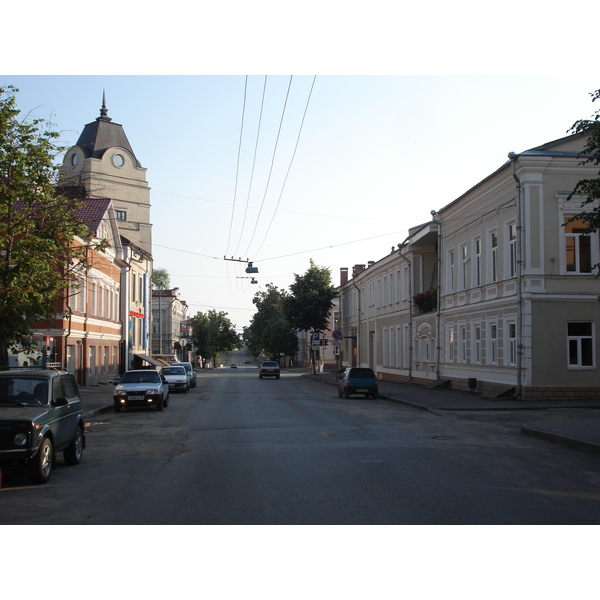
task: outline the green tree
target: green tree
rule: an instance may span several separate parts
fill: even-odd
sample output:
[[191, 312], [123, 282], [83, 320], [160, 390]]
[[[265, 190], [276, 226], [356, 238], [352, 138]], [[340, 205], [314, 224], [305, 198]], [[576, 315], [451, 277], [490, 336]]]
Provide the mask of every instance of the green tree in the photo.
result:
[[169, 273], [166, 269], [162, 268], [158, 268], [153, 270], [152, 276], [151, 280], [153, 288], [159, 290], [165, 290], [170, 289], [170, 277]]
[[[592, 164], [596, 166], [600, 166], [600, 110], [598, 110], [592, 119], [577, 120], [568, 131], [577, 134], [586, 134], [588, 138], [583, 150], [579, 156], [583, 158], [581, 165]], [[579, 181], [570, 195], [569, 199], [576, 195], [585, 196], [584, 206], [600, 199], [600, 177], [589, 179], [583, 179]], [[600, 229], [600, 205], [580, 213], [570, 220], [576, 220], [580, 219], [588, 223], [586, 233], [592, 233]], [[593, 102], [600, 99], [600, 89], [590, 94]]]
[[[338, 295], [331, 282], [331, 272], [329, 268], [317, 266], [311, 258], [309, 268], [303, 276], [295, 275], [295, 282], [289, 286], [290, 293], [286, 301], [286, 311], [288, 322], [297, 329], [307, 331], [311, 330], [320, 332], [327, 329], [331, 309], [333, 305], [333, 301]], [[311, 362], [314, 373], [316, 367], [314, 352], [311, 348]]]
[[230, 351], [239, 347], [241, 340], [229, 318], [226, 312], [210, 310], [206, 314], [199, 311], [192, 321], [192, 326], [193, 336], [196, 338], [197, 352], [201, 357], [211, 357], [215, 366], [220, 353]]
[[303, 276], [294, 274], [295, 282], [289, 286], [290, 292], [286, 301], [286, 311], [288, 322], [297, 329], [303, 330], [324, 331], [328, 325], [330, 311], [333, 305], [333, 300], [338, 296], [331, 282], [331, 272], [329, 268], [317, 266], [311, 258], [309, 268]]
[[297, 338], [294, 327], [292, 327], [286, 317], [285, 310], [287, 293], [268, 283], [265, 291], [256, 292], [253, 302], [257, 309], [246, 332], [249, 348], [254, 356], [258, 356], [261, 352], [271, 357], [288, 356], [295, 356], [297, 349]]
[[89, 231], [85, 224], [73, 217], [73, 212], [82, 205], [77, 200], [57, 194], [58, 168], [54, 160], [63, 149], [55, 145], [58, 135], [47, 122], [41, 119], [21, 119], [16, 104], [16, 88], [8, 86], [0, 89], [0, 366], [8, 365], [8, 353], [20, 347], [26, 350], [31, 348], [30, 323], [53, 317], [57, 311], [57, 303], [72, 287], [70, 272], [87, 266], [86, 257], [89, 246], [101, 250], [106, 243], [93, 244], [88, 240]]

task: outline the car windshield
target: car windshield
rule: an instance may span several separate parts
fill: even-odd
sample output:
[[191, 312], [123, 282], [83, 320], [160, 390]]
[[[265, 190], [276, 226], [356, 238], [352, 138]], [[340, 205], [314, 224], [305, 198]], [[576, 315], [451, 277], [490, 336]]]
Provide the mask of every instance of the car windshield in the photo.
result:
[[191, 371], [191, 365], [188, 363], [182, 363], [181, 366], [182, 367], [187, 371]]
[[6, 404], [29, 405], [37, 406], [42, 405], [48, 405], [49, 401], [49, 392], [48, 380], [44, 378], [26, 377], [13, 376], [0, 378], [0, 403]]
[[160, 383], [160, 377], [156, 371], [152, 371], [142, 372], [135, 371], [133, 372], [126, 372], [122, 377], [120, 381], [121, 384], [130, 383]]
[[167, 376], [168, 375], [175, 375], [184, 376], [186, 375], [185, 370], [181, 367], [171, 367], [169, 368], [164, 368], [162, 369], [163, 375]]
[[371, 379], [375, 378], [375, 375], [372, 369], [368, 368], [354, 368], [349, 372], [348, 376], [352, 378]]
[[270, 361], [268, 362], [263, 362], [262, 366], [265, 367], [272, 368], [276, 368], [279, 366], [277, 362], [274, 362]]

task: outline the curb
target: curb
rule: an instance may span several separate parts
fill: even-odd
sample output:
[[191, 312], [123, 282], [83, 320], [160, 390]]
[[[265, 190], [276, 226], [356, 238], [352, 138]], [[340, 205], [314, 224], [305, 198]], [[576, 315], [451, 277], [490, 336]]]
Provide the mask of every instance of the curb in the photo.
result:
[[582, 440], [559, 434], [546, 431], [533, 427], [524, 424], [521, 428], [521, 433], [525, 435], [558, 444], [578, 450], [584, 450], [596, 454], [600, 454], [600, 444], [595, 443]]

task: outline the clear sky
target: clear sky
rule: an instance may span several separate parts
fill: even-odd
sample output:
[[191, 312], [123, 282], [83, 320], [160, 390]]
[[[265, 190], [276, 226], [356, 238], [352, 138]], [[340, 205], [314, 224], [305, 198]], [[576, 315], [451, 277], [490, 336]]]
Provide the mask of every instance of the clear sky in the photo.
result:
[[[600, 86], [600, 79], [585, 75], [493, 76], [458, 75], [406, 76], [255, 75], [113, 76], [15, 75], [0, 77], [0, 83], [19, 87], [18, 102], [22, 111], [52, 120], [66, 146], [75, 144], [84, 125], [98, 117], [104, 90], [112, 121], [122, 124], [136, 155], [146, 169], [151, 195], [155, 267], [167, 269], [193, 314], [213, 308], [226, 311], [239, 329], [248, 324], [253, 312], [252, 297], [269, 282], [286, 290], [296, 274], [303, 274], [313, 261], [331, 269], [333, 284], [339, 284], [339, 268], [379, 260], [406, 237], [408, 228], [430, 220], [430, 210], [442, 208], [503, 164], [509, 151], [519, 152], [563, 136], [576, 119], [590, 117], [595, 109], [588, 94]], [[260, 271], [252, 285], [243, 263], [223, 260], [225, 256], [252, 260]]]

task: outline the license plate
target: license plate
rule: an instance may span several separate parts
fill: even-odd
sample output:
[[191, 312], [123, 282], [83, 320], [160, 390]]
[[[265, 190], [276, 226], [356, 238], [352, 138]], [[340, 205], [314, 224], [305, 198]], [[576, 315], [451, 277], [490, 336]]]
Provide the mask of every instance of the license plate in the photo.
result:
[[132, 400], [143, 400], [144, 398], [144, 396], [138, 395], [132, 395], [134, 396], [129, 396], [129, 399]]

